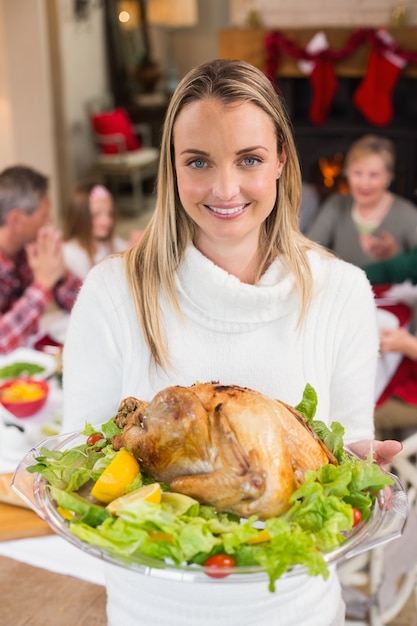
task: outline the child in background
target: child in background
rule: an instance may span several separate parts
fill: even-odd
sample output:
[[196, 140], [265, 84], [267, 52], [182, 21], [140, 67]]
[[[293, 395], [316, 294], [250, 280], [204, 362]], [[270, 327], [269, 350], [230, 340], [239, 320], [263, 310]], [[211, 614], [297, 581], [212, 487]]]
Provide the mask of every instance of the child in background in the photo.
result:
[[111, 254], [122, 252], [135, 243], [140, 236], [140, 231], [133, 231], [128, 242], [114, 234], [116, 219], [113, 197], [105, 186], [92, 183], [81, 183], [75, 189], [69, 205], [64, 224], [64, 246], [63, 250], [66, 267], [72, 271], [75, 275], [84, 280], [89, 270], [95, 265]]

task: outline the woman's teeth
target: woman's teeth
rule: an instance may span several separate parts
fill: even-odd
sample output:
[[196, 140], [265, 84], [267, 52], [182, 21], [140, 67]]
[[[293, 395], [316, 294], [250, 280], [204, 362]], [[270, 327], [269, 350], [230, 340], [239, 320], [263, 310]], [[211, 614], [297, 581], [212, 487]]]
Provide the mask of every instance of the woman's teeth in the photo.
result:
[[210, 206], [208, 208], [212, 211], [219, 214], [224, 215], [231, 215], [239, 212], [243, 210], [245, 206], [246, 205], [240, 205], [240, 206], [227, 209]]

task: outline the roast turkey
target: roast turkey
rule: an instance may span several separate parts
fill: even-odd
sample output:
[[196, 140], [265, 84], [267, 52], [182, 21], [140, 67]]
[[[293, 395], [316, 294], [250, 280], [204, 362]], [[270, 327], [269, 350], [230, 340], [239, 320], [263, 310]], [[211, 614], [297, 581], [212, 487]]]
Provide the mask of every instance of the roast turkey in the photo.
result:
[[170, 490], [191, 496], [199, 501], [213, 506], [219, 511], [229, 512], [245, 518], [255, 513], [261, 519], [277, 516], [287, 509], [290, 496], [303, 480], [305, 470], [318, 468], [329, 461], [336, 462], [333, 456], [299, 413], [283, 402], [271, 399], [253, 390], [232, 385], [224, 386], [217, 383], [202, 383], [190, 387], [174, 386], [162, 390], [148, 403], [129, 396], [121, 402], [115, 421], [122, 431], [112, 442], [115, 449], [126, 448], [137, 458], [142, 469], [156, 480], [170, 484]]

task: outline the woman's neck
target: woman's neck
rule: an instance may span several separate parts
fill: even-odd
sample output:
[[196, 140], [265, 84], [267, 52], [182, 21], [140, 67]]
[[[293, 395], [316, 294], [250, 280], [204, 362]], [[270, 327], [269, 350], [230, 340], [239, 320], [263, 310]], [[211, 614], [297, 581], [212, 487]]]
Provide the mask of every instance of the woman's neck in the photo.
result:
[[242, 283], [255, 284], [259, 270], [259, 250], [256, 248], [250, 253], [247, 246], [244, 242], [228, 246], [224, 245], [221, 249], [206, 245], [198, 241], [193, 245], [207, 258], [220, 268], [239, 279]]
[[385, 190], [379, 199], [376, 203], [369, 204], [365, 204], [356, 202], [353, 203], [353, 210], [358, 213], [362, 218], [382, 221], [383, 218], [389, 210], [392, 202], [392, 194]]

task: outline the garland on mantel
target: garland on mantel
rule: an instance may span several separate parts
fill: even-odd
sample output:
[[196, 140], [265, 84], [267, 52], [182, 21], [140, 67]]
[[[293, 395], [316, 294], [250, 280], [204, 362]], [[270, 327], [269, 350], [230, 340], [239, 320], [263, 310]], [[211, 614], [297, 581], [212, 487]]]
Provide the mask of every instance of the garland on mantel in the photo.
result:
[[304, 49], [278, 31], [271, 32], [265, 38], [266, 61], [265, 74], [275, 83], [282, 52], [295, 59], [301, 71], [309, 76], [313, 93], [309, 114], [311, 122], [318, 125], [325, 121], [330, 111], [337, 88], [337, 81], [334, 69], [334, 65], [352, 54], [357, 48], [366, 43], [371, 45], [371, 49], [364, 78], [354, 93], [353, 100], [355, 105], [369, 122], [378, 126], [386, 126], [393, 118], [392, 94], [402, 69], [408, 64], [417, 64], [417, 53], [403, 49], [385, 29], [366, 29], [354, 30], [345, 45], [340, 50], [330, 50], [324, 31], [319, 31]]

